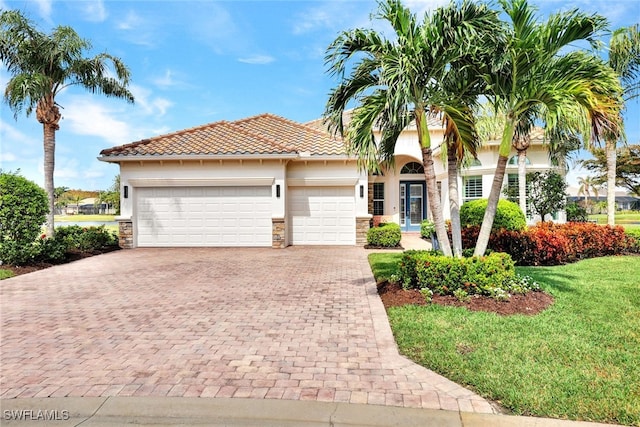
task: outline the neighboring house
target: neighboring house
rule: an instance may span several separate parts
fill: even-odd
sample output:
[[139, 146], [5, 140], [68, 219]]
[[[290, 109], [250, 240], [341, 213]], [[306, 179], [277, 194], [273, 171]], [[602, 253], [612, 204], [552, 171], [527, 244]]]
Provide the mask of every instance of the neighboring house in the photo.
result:
[[[626, 193], [616, 192], [615, 198], [616, 208], [619, 211], [636, 210], [640, 210], [640, 198], [632, 196]], [[607, 202], [607, 196], [590, 196], [587, 198], [589, 202], [594, 204], [603, 203]], [[570, 196], [566, 199], [571, 203], [575, 203], [584, 204], [585, 196]]]
[[78, 204], [71, 203], [65, 207], [63, 213], [67, 215], [82, 214], [114, 214], [116, 209], [109, 207], [107, 203], [97, 203], [97, 198], [86, 198], [81, 200]]
[[[151, 138], [102, 151], [100, 160], [120, 164], [121, 187], [120, 244], [124, 247], [161, 246], [269, 246], [281, 248], [291, 245], [364, 245], [372, 217], [374, 223], [391, 221], [399, 223], [404, 231], [418, 231], [422, 220], [428, 218], [428, 206], [421, 154], [415, 128], [409, 128], [401, 135], [396, 147], [395, 165], [381, 174], [369, 176], [358, 168], [356, 159], [347, 155], [342, 141], [330, 135], [320, 119], [303, 125], [268, 113], [232, 122], [222, 121]], [[498, 153], [498, 142], [487, 144], [479, 153], [477, 162], [461, 171], [460, 186], [462, 201], [488, 197]], [[540, 136], [534, 136], [528, 155], [528, 171], [549, 170], [548, 156]], [[446, 216], [449, 209], [445, 164], [435, 160]], [[433, 145], [438, 147], [443, 135], [442, 121], [434, 118], [429, 121]], [[517, 164], [509, 162], [507, 182], [517, 177]]]

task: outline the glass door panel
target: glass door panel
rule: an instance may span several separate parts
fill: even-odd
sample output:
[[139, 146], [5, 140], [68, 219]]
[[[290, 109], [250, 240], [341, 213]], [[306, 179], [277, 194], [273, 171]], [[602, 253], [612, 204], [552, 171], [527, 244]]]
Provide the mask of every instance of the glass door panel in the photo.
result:
[[424, 204], [423, 199], [423, 191], [424, 187], [423, 184], [410, 184], [410, 226], [420, 226], [423, 219], [423, 208]]
[[400, 215], [400, 223], [401, 227], [405, 227], [406, 225], [406, 216], [405, 212], [406, 202], [406, 185], [404, 184], [400, 184], [400, 201], [399, 205], [400, 207], [399, 211]]

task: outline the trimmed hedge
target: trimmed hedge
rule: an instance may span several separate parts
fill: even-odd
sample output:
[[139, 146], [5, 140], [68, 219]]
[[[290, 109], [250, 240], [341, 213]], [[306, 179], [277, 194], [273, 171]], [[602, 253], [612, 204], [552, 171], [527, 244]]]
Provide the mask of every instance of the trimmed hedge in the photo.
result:
[[395, 247], [399, 246], [401, 239], [401, 229], [399, 224], [393, 223], [383, 223], [376, 227], [370, 228], [367, 233], [367, 244], [371, 246], [380, 247]]
[[[526, 219], [518, 204], [509, 201], [504, 199], [500, 199], [497, 206], [496, 214], [492, 229], [523, 230], [526, 226]], [[462, 227], [469, 226], [481, 226], [488, 203], [488, 199], [479, 199], [464, 203], [460, 209], [460, 218]]]
[[[637, 251], [636, 240], [627, 234], [621, 226], [609, 227], [611, 226], [579, 222], [560, 224], [546, 222], [538, 224], [522, 231], [499, 230], [491, 233], [488, 247], [493, 251], [509, 253], [517, 265], [558, 265], [576, 261], [581, 259], [621, 254]], [[463, 230], [463, 248], [470, 248], [474, 246], [479, 232], [479, 227], [468, 227]]]
[[460, 258], [446, 257], [434, 251], [404, 251], [399, 266], [399, 273], [403, 288], [412, 289], [429, 290], [440, 295], [453, 295], [462, 299], [465, 295], [472, 295], [476, 294], [506, 299], [508, 296], [507, 292], [518, 293], [525, 293], [533, 289], [537, 289], [537, 284], [527, 279], [518, 276], [515, 272], [515, 264], [509, 255], [505, 253], [493, 253], [487, 256], [481, 257]]

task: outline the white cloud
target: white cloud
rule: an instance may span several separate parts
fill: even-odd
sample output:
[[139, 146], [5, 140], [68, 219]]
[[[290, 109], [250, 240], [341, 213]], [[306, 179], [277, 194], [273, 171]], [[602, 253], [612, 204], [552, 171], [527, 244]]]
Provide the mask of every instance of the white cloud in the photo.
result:
[[35, 0], [38, 6], [38, 9], [39, 13], [44, 20], [48, 22], [51, 22], [52, 7], [52, 0]]
[[17, 160], [17, 156], [10, 152], [5, 151], [5, 150], [4, 146], [1, 152], [0, 150], [0, 166], [5, 162], [14, 162]]
[[126, 40], [134, 44], [143, 46], [152, 47], [156, 45], [157, 41], [154, 32], [154, 25], [153, 21], [147, 20], [142, 17], [132, 10], [130, 10], [125, 16], [124, 18], [116, 23], [116, 29], [124, 33]]
[[103, 0], [94, 0], [92, 1], [87, 1], [83, 2], [83, 10], [86, 20], [92, 22], [102, 22], [106, 20], [108, 14], [107, 13]]
[[160, 97], [153, 98], [151, 91], [143, 87], [136, 85], [130, 85], [130, 89], [135, 98], [135, 105], [141, 107], [145, 115], [163, 116], [166, 112], [173, 104], [171, 101]]
[[123, 144], [130, 141], [131, 129], [129, 124], [114, 117], [117, 112], [109, 109], [101, 103], [95, 101], [88, 97], [80, 96], [70, 98], [63, 113], [63, 126], [75, 134], [100, 137], [114, 145]]
[[142, 24], [143, 20], [138, 14], [131, 10], [127, 14], [124, 19], [120, 21], [116, 24], [116, 28], [120, 30], [132, 30], [138, 27]]
[[330, 28], [335, 24], [335, 16], [329, 8], [314, 8], [307, 11], [301, 16], [298, 19], [294, 24], [293, 29], [293, 34], [302, 34], [318, 30]]
[[184, 81], [188, 79], [184, 74], [170, 69], [166, 69], [164, 74], [155, 77], [150, 80], [156, 86], [162, 89], [168, 89], [178, 87], [184, 88], [185, 87], [191, 87], [192, 85]]
[[238, 61], [244, 63], [251, 64], [255, 64], [262, 65], [271, 63], [275, 61], [275, 60], [276, 59], [271, 56], [267, 55], [261, 55], [258, 54], [247, 57], [239, 58], [238, 57]]

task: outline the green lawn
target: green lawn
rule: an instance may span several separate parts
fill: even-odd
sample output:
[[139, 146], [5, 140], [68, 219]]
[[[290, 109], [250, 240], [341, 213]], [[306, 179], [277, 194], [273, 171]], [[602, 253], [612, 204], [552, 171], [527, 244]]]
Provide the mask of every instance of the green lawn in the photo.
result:
[[[623, 226], [625, 230], [634, 229], [640, 229], [640, 212], [634, 212], [626, 212], [616, 213], [615, 218], [615, 224]], [[589, 215], [589, 219], [597, 221], [598, 224], [607, 224], [607, 214], [598, 214], [596, 215]]]
[[6, 279], [14, 276], [13, 272], [11, 270], [1, 269], [0, 269], [0, 280]]
[[114, 221], [115, 215], [56, 215], [54, 219], [55, 222], [89, 222], [110, 221]]
[[[503, 317], [489, 313], [471, 312], [463, 308], [443, 307], [435, 305], [421, 307], [411, 306], [391, 308], [388, 313], [392, 329], [401, 352], [413, 360], [459, 383], [466, 385], [517, 414], [640, 425], [640, 256], [593, 258], [566, 266], [517, 268], [519, 273], [530, 275], [555, 297], [555, 303], [545, 311], [535, 316], [515, 316]], [[394, 273], [393, 264], [401, 254], [370, 254], [373, 271], [377, 278]]]

